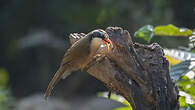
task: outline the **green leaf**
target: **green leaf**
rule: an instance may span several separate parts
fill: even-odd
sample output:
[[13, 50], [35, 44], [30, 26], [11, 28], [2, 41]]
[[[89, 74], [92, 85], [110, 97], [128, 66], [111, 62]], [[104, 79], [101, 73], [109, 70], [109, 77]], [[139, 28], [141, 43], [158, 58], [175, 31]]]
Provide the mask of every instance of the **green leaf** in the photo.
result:
[[184, 91], [179, 91], [179, 95], [185, 97], [185, 103], [190, 105], [195, 104], [194, 101], [194, 100], [191, 95], [187, 93]]
[[[118, 95], [112, 93], [110, 97], [110, 99], [115, 100], [113, 101], [119, 102], [130, 107], [131, 106], [128, 101], [124, 98], [122, 96]], [[108, 92], [101, 92], [97, 94], [99, 95], [97, 96], [108, 98], [107, 95], [108, 97]]]
[[179, 97], [180, 107], [184, 108], [188, 106], [188, 104], [186, 104], [185, 99], [185, 97], [181, 96], [183, 97]]
[[170, 75], [173, 80], [178, 81], [180, 78], [181, 77], [187, 73], [188, 72], [192, 70], [188, 67], [190, 67], [193, 61], [194, 63], [195, 61], [189, 60], [185, 60], [187, 61], [184, 61], [171, 67], [170, 71]]
[[9, 78], [9, 76], [7, 70], [6, 70], [2, 68], [0, 68], [0, 86], [5, 87], [7, 85]]
[[189, 72], [193, 72], [193, 69], [195, 69], [195, 53], [184, 51], [176, 49], [164, 49], [164, 52], [166, 56], [169, 56], [165, 58], [167, 58], [168, 61], [169, 59], [169, 64], [175, 64], [177, 65], [172, 65], [170, 69], [170, 74], [171, 78], [175, 80], [176, 81], [178, 81], [182, 76], [187, 75], [191, 80], [193, 77], [193, 75], [189, 76], [188, 74]]
[[169, 61], [169, 65], [170, 67], [177, 64], [181, 63], [181, 60], [178, 59], [167, 55], [165, 53], [164, 57], [167, 58], [165, 59]]
[[191, 36], [189, 38], [189, 45], [188, 43], [189, 47], [190, 50], [195, 47], [195, 32], [193, 32]]
[[191, 96], [192, 99], [195, 100], [195, 80], [194, 79], [190, 80], [188, 77], [184, 76], [185, 77], [181, 77], [183, 78], [178, 82], [177, 83], [178, 86], [180, 91], [184, 91]]
[[172, 57], [181, 61], [190, 60], [191, 60], [195, 59], [195, 53], [191, 52], [184, 51], [177, 49], [163, 49], [165, 54], [166, 55], [170, 57]]
[[148, 42], [150, 42], [150, 41], [152, 38], [154, 34], [153, 33], [153, 26], [151, 25], [146, 25], [142, 27], [137, 31], [135, 32], [134, 36], [137, 37], [142, 38]]
[[195, 104], [190, 104], [192, 105], [188, 105], [194, 110], [195, 108]]
[[179, 28], [171, 24], [164, 26], [156, 26], [154, 29], [154, 35], [157, 36], [179, 36], [190, 37], [188, 36], [192, 35], [192, 31], [190, 29], [184, 28]]
[[134, 110], [130, 107], [120, 107], [115, 109], [113, 110]]
[[[115, 100], [113, 101], [119, 102], [125, 105], [127, 105], [127, 107], [120, 107], [113, 110], [133, 110], [130, 104], [126, 99], [119, 95], [114, 94], [112, 93], [110, 97], [110, 99]], [[98, 96], [108, 98], [108, 92], [100, 92], [99, 91]]]
[[0, 88], [0, 110], [11, 110], [12, 107], [13, 109], [14, 101], [14, 100], [11, 94], [9, 89], [5, 88]]

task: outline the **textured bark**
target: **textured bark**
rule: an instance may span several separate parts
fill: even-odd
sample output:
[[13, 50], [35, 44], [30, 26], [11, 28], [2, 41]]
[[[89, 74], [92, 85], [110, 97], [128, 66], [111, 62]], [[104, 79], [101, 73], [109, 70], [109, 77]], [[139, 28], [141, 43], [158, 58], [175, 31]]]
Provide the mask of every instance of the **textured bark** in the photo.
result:
[[[122, 29], [118, 27], [107, 27], [106, 31], [110, 37], [114, 46], [112, 50], [108, 52], [105, 48], [100, 48], [96, 55], [88, 65], [85, 70], [91, 75], [100, 80], [106, 85], [106, 87], [116, 92], [126, 98], [130, 103], [133, 109], [134, 110], [179, 110], [178, 94], [178, 90], [175, 84], [170, 77], [169, 72], [169, 64], [164, 56], [163, 49], [156, 43], [149, 45], [143, 45], [136, 43], [132, 43], [132, 41], [128, 31]], [[74, 37], [77, 36], [83, 37], [85, 35], [83, 34], [71, 34], [70, 39], [72, 43], [76, 41]]]

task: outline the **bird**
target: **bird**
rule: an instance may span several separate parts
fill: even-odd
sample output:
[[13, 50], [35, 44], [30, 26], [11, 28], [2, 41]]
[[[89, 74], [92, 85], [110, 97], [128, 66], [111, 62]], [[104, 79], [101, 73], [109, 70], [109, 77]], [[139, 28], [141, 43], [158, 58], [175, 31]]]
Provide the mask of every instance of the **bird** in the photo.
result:
[[100, 29], [97, 29], [90, 32], [80, 39], [73, 44], [72, 45], [66, 52], [61, 62], [60, 66], [50, 82], [48, 86], [44, 95], [45, 100], [48, 100], [48, 98], [50, 95], [54, 87], [60, 79], [64, 79], [68, 77], [71, 73], [72, 72], [80, 69], [83, 70], [93, 57], [96, 53], [99, 48], [100, 48], [102, 44], [105, 44], [107, 48], [108, 51], [110, 51], [110, 47], [113, 48], [113, 45], [110, 39], [109, 40], [109, 36], [104, 30]]

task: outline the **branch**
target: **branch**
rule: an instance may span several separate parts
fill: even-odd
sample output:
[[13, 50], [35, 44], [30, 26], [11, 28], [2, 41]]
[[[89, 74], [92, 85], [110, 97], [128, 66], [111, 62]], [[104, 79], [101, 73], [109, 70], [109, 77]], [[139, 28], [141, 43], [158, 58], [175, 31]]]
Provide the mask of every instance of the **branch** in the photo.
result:
[[169, 66], [168, 62], [164, 56], [163, 49], [156, 43], [152, 44], [148, 46], [136, 43], [132, 43], [132, 41], [128, 31], [122, 29], [118, 27], [107, 27], [106, 31], [110, 37], [114, 46], [114, 48], [109, 52], [105, 51], [107, 50], [101, 47], [97, 54], [88, 65], [85, 70], [91, 75], [100, 80], [106, 85], [106, 87], [116, 92], [126, 98], [130, 103], [133, 109], [134, 110], [179, 110], [178, 94], [178, 90], [175, 84], [170, 77], [169, 72]]

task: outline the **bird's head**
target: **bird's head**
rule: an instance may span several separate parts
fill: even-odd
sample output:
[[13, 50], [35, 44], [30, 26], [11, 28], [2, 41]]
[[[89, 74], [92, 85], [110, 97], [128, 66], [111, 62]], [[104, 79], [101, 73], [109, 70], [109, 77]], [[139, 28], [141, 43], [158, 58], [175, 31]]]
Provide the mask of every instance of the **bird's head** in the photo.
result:
[[112, 49], [113, 47], [113, 45], [110, 39], [109, 38], [108, 34], [103, 30], [101, 29], [97, 29], [99, 30], [95, 30], [91, 32], [91, 36], [93, 40], [93, 38], [98, 38], [102, 40], [106, 46], [109, 52], [110, 48], [109, 46], [111, 46]]

